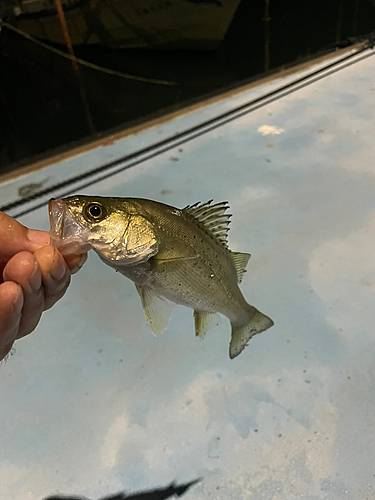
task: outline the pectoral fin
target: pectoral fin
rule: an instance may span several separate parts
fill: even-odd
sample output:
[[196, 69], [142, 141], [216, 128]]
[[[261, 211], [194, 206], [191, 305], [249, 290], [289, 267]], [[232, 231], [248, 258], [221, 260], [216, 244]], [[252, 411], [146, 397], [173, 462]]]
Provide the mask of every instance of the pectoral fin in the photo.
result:
[[195, 329], [195, 334], [201, 338], [205, 336], [210, 325], [214, 322], [219, 323], [219, 316], [214, 313], [209, 313], [197, 311], [194, 311]]
[[173, 309], [174, 305], [173, 303], [155, 294], [148, 288], [135, 285], [140, 296], [145, 316], [149, 324], [150, 328], [155, 336], [161, 334], [166, 327], [168, 323], [172, 309]]
[[167, 258], [160, 258], [156, 255], [157, 256], [153, 257], [153, 261], [159, 263], [157, 264], [164, 263], [175, 261], [181, 261], [192, 260], [196, 259], [200, 257], [200, 255], [188, 256], [182, 256]]

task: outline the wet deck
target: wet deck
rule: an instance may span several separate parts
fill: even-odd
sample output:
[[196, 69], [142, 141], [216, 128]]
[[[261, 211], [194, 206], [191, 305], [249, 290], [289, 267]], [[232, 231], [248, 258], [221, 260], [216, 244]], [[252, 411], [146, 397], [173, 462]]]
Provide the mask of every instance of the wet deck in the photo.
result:
[[[54, 493], [84, 495], [92, 499], [122, 491], [146, 490], [202, 478], [183, 498], [194, 500], [261, 499], [359, 499], [375, 497], [374, 457], [375, 369], [374, 299], [375, 281], [375, 137], [375, 79], [374, 52], [370, 49], [353, 56], [341, 56], [241, 92], [117, 141], [5, 182], [0, 185], [1, 202], [27, 226], [48, 229], [47, 207], [36, 208], [50, 197], [72, 193], [146, 197], [180, 207], [202, 200], [229, 200], [233, 217], [229, 239], [231, 249], [253, 254], [241, 287], [247, 300], [272, 317], [276, 326], [253, 339], [246, 351], [233, 361], [228, 358], [229, 324], [225, 319], [201, 341], [194, 337], [192, 311], [176, 306], [166, 333], [155, 339], [148, 328], [133, 284], [107, 267], [93, 254], [59, 305], [47, 312], [36, 332], [16, 344], [16, 355], [0, 368], [0, 498], [38, 500]], [[51, 191], [19, 205], [19, 188], [40, 183]]]

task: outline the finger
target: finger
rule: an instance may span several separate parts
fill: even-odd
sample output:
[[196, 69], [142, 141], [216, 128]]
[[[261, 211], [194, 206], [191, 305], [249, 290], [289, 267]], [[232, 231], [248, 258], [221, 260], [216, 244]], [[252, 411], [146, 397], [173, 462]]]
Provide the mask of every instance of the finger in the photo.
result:
[[68, 255], [64, 256], [64, 258], [71, 272], [71, 274], [74, 274], [79, 271], [84, 264], [87, 260], [88, 256], [87, 253], [80, 255]]
[[20, 321], [23, 304], [23, 295], [21, 287], [17, 284], [12, 282], [5, 282], [0, 285], [0, 360], [4, 358], [9, 352], [17, 335]]
[[1, 243], [0, 252], [0, 266], [4, 267], [7, 261], [16, 254], [22, 251], [35, 252], [39, 247], [50, 244], [50, 237], [45, 231], [30, 230], [3, 212], [0, 212], [0, 239]]
[[42, 274], [34, 255], [28, 252], [20, 252], [9, 260], [3, 271], [4, 280], [17, 283], [22, 287], [24, 302], [22, 312], [17, 338], [20, 338], [32, 332], [36, 327], [41, 317], [44, 307], [44, 291], [42, 287]]
[[42, 273], [42, 280], [44, 291], [44, 310], [50, 309], [64, 294], [70, 282], [70, 271], [64, 259], [59, 251], [50, 245], [39, 249], [34, 254]]

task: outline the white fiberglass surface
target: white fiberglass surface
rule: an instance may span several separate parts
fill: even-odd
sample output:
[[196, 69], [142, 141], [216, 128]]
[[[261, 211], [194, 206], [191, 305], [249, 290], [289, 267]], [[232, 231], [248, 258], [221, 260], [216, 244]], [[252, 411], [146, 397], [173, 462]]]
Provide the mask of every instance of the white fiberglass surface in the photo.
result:
[[[374, 497], [375, 325], [375, 169], [374, 165], [375, 73], [372, 56], [139, 165], [87, 187], [80, 194], [147, 197], [179, 207], [209, 199], [229, 201], [233, 215], [229, 237], [230, 249], [252, 253], [241, 288], [247, 300], [275, 320], [275, 326], [251, 340], [249, 347], [234, 360], [229, 360], [230, 323], [224, 318], [202, 340], [195, 338], [192, 310], [177, 306], [166, 331], [156, 339], [149, 331], [134, 284], [106, 266], [93, 254], [76, 277], [63, 300], [45, 314], [35, 333], [16, 343], [16, 353], [0, 370], [0, 497], [9, 500], [39, 500], [54, 493], [84, 495], [92, 499], [122, 491], [146, 490], [201, 478], [185, 495], [187, 499], [276, 499], [361, 499]], [[21, 217], [21, 222], [34, 228], [49, 229], [46, 206]]]

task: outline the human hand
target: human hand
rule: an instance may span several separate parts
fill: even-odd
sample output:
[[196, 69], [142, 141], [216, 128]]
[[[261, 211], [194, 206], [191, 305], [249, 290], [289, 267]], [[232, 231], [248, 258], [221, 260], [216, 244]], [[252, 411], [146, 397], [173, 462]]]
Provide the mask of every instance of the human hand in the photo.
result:
[[53, 306], [64, 294], [70, 282], [71, 275], [78, 271], [87, 258], [87, 254], [81, 255], [69, 255], [64, 258], [59, 251], [50, 245], [50, 238], [47, 232], [28, 229], [9, 216], [4, 213], [0, 212], [0, 360], [4, 358], [10, 351], [15, 340], [19, 339], [33, 331], [37, 325], [43, 312]]

